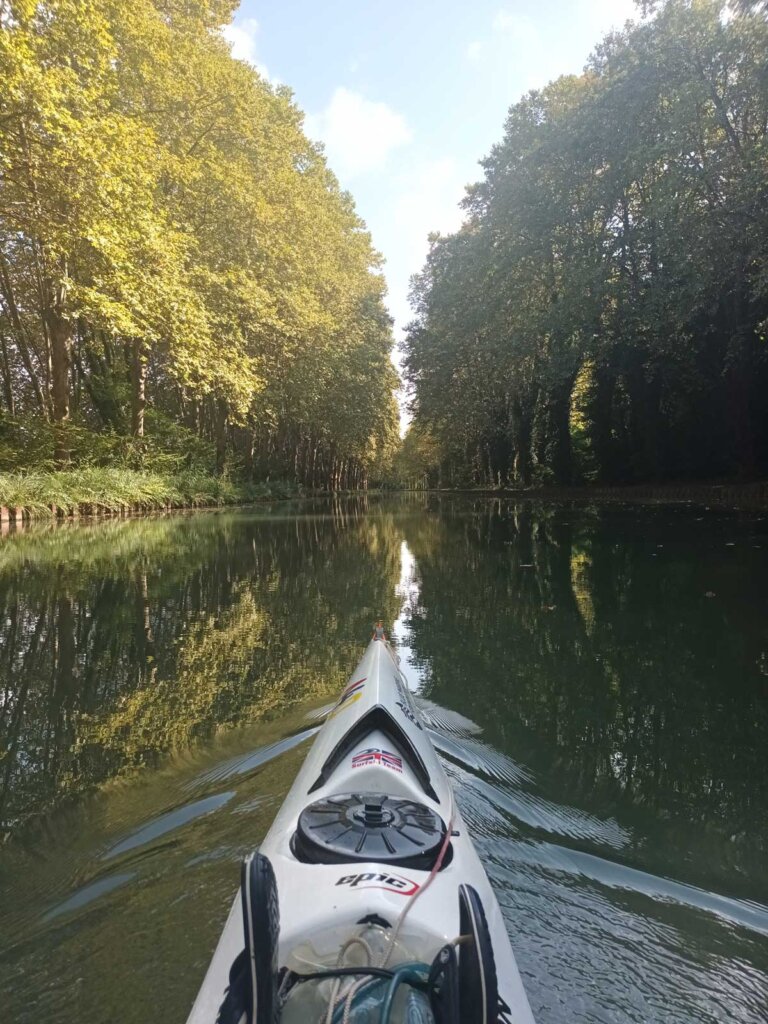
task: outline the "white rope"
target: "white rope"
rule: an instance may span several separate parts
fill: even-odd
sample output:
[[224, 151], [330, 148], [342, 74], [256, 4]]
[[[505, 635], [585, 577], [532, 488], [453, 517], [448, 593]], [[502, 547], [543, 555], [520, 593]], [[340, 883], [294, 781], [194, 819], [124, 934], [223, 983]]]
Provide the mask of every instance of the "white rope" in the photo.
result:
[[[348, 993], [352, 994], [357, 983], [353, 980], [349, 990], [343, 993], [339, 991], [344, 983], [342, 978], [336, 978], [333, 983], [328, 1007], [324, 1017], [324, 1024], [332, 1024], [332, 1017], [337, 1005]], [[370, 966], [373, 959], [373, 951], [367, 942], [360, 936], [351, 936], [342, 946], [337, 957], [336, 967], [344, 966], [344, 958], [350, 948], [357, 945], [362, 947], [366, 957], [365, 967]]]

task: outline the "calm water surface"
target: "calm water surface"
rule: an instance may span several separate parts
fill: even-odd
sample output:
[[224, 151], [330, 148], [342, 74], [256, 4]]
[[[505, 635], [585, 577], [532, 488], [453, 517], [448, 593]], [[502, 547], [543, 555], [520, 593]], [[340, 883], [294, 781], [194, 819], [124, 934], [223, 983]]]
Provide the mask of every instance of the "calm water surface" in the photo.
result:
[[[539, 1024], [768, 1021], [768, 520], [692, 509], [560, 506], [431, 497], [411, 500], [299, 506], [41, 530], [0, 541], [0, 835], [0, 1020], [14, 1023], [184, 1022], [221, 928], [238, 878], [238, 860], [263, 838], [302, 761], [318, 722], [311, 713], [329, 701], [350, 673], [378, 616], [393, 624], [396, 641], [501, 904]], [[474, 720], [481, 732], [457, 728], [451, 710]]]

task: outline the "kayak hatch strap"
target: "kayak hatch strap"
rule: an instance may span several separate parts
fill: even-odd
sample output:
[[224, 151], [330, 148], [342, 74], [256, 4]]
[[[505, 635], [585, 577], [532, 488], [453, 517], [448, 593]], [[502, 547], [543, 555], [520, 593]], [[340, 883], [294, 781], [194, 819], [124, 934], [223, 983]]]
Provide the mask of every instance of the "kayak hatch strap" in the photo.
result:
[[350, 752], [371, 732], [375, 730], [383, 732], [399, 749], [427, 796], [436, 801], [438, 797], [432, 785], [429, 773], [419, 752], [401, 727], [386, 709], [377, 705], [359, 719], [337, 743], [324, 763], [316, 780], [309, 789], [308, 793], [314, 792], [326, 783], [333, 772]]
[[359, 925], [370, 924], [377, 925], [383, 929], [387, 929], [391, 928], [390, 922], [376, 913], [370, 913], [356, 922]]
[[361, 976], [366, 975], [391, 980], [395, 973], [394, 969], [371, 966], [349, 966], [347, 967], [339, 967], [303, 974], [292, 973], [293, 980], [297, 983], [301, 983], [309, 981], [334, 977]]

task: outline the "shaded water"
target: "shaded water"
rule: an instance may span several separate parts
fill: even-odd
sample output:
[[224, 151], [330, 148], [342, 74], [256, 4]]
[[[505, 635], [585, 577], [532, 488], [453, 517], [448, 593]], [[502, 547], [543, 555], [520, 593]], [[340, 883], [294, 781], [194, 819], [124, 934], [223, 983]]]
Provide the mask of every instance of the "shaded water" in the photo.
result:
[[238, 876], [238, 860], [263, 837], [318, 728], [317, 710], [331, 700], [359, 658], [375, 617], [392, 622], [404, 663], [502, 906], [538, 1022], [755, 1022], [768, 1020], [768, 990], [768, 521], [683, 509], [552, 506], [430, 497], [422, 499], [310, 506], [60, 528], [12, 537], [0, 545], [0, 824], [8, 839], [0, 849], [0, 1019], [4, 1022], [184, 1021], [223, 923]]

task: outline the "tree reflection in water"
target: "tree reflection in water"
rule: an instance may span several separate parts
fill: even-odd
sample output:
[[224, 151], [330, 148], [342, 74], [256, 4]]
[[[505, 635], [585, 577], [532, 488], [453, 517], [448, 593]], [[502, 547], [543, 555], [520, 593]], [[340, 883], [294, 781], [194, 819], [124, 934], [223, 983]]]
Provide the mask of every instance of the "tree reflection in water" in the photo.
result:
[[429, 515], [410, 521], [405, 531], [419, 571], [420, 593], [408, 616], [409, 643], [423, 672], [425, 695], [486, 724], [496, 745], [533, 762], [558, 797], [642, 823], [644, 833], [666, 831], [657, 851], [651, 842], [641, 855], [644, 865], [663, 871], [663, 850], [689, 849], [701, 882], [728, 877], [728, 890], [740, 889], [734, 867], [750, 876], [744, 892], [755, 896], [755, 878], [763, 877], [763, 895], [768, 898], [768, 884], [759, 868], [768, 847], [768, 711], [765, 668], [768, 649], [768, 532], [764, 523], [673, 509], [585, 508], [496, 501], [463, 502], [432, 497]]
[[766, 573], [759, 568], [768, 556], [760, 523], [657, 509], [586, 508], [421, 496], [401, 503], [346, 502], [288, 511], [211, 515], [113, 523], [19, 535], [0, 548], [0, 745], [0, 821], [5, 830], [103, 781], [157, 762], [160, 756], [227, 727], [279, 716], [297, 702], [336, 691], [351, 668], [375, 617], [398, 618], [406, 593], [398, 591], [403, 541], [414, 558], [419, 590], [408, 593], [401, 620], [412, 660], [423, 677], [426, 696], [483, 722], [496, 744], [532, 762], [562, 797], [605, 812], [647, 816], [677, 833], [673, 841], [694, 847], [705, 832], [714, 871], [754, 867], [765, 851], [766, 783]]
[[764, 523], [683, 510], [568, 507], [419, 495], [403, 499], [340, 502], [38, 531], [10, 538], [0, 548], [0, 820], [13, 837], [0, 851], [0, 1008], [20, 1024], [45, 1018], [57, 1024], [184, 1019], [220, 932], [236, 882], [239, 860], [263, 837], [300, 764], [317, 723], [305, 714], [335, 694], [353, 667], [376, 618], [394, 622], [410, 679], [432, 703], [432, 722], [455, 725], [461, 712], [484, 728], [482, 736], [449, 729], [435, 736], [502, 909], [540, 1024], [680, 1022], [762, 1021], [765, 1002], [766, 854], [766, 626], [768, 542]]
[[0, 827], [6, 830], [73, 795], [117, 775], [156, 763], [161, 754], [212, 734], [217, 728], [256, 721], [315, 695], [334, 692], [343, 682], [375, 617], [397, 615], [395, 587], [399, 569], [399, 545], [390, 519], [366, 518], [364, 502], [349, 502], [321, 514], [304, 516], [227, 514], [113, 523], [19, 535], [0, 548], [0, 750]]

